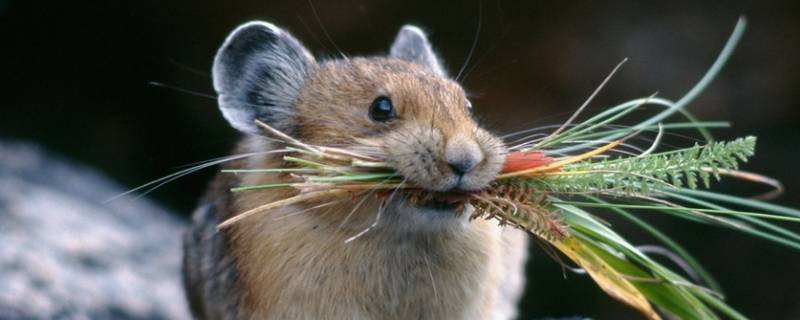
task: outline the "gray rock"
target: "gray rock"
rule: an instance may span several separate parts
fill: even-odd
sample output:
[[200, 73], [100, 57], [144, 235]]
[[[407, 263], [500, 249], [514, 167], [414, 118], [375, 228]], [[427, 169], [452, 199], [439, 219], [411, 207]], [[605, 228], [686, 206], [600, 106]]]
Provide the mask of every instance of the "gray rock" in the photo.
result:
[[0, 319], [190, 319], [181, 282], [180, 268], [182, 235], [185, 223], [168, 212], [143, 199], [124, 197], [108, 203], [103, 202], [125, 190], [95, 171], [47, 154], [29, 144], [0, 142]]

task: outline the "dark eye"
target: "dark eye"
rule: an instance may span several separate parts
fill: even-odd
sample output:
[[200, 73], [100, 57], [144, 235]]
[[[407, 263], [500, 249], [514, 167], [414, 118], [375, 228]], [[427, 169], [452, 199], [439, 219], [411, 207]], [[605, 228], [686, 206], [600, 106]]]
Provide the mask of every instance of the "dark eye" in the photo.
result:
[[373, 101], [370, 107], [369, 112], [369, 117], [374, 121], [381, 122], [385, 122], [390, 120], [396, 117], [396, 113], [392, 101], [388, 97], [384, 96], [380, 96]]
[[471, 112], [472, 110], [472, 104], [470, 100], [466, 99], [465, 100], [465, 104], [467, 111]]

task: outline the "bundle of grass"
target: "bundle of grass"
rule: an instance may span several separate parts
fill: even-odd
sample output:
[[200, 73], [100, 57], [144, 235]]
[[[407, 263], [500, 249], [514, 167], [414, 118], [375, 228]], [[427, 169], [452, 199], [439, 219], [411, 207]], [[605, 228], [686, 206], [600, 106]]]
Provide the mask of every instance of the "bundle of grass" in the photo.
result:
[[[284, 165], [277, 168], [225, 170], [235, 174], [272, 173], [283, 175], [280, 183], [242, 186], [230, 190], [236, 192], [278, 188], [295, 189], [293, 196], [243, 212], [220, 224], [218, 228], [225, 228], [246, 218], [274, 208], [302, 202], [313, 203], [312, 209], [343, 201], [352, 201], [356, 210], [367, 199], [380, 198], [378, 220], [385, 204], [396, 197], [411, 201], [467, 203], [454, 211], [477, 219], [491, 219], [524, 230], [557, 250], [589, 275], [609, 295], [635, 308], [650, 319], [660, 319], [662, 313], [685, 319], [714, 319], [722, 315], [738, 319], [746, 318], [725, 303], [714, 280], [688, 252], [656, 227], [635, 216], [634, 211], [655, 211], [701, 223], [729, 228], [800, 250], [800, 235], [769, 221], [774, 220], [800, 222], [800, 211], [747, 198], [704, 190], [724, 176], [767, 184], [780, 189], [780, 184], [768, 178], [739, 170], [739, 165], [753, 155], [756, 141], [752, 136], [725, 142], [713, 140], [707, 129], [725, 127], [727, 123], [698, 121], [684, 109], [711, 81], [730, 55], [744, 28], [744, 21], [740, 20], [727, 44], [709, 71], [688, 94], [676, 101], [653, 96], [632, 100], [610, 108], [579, 123], [574, 123], [589, 101], [566, 122], [548, 134], [541, 128], [526, 130], [506, 136], [510, 150], [503, 169], [489, 187], [479, 192], [445, 193], [427, 192], [407, 183], [382, 156], [351, 149], [306, 144], [260, 122], [256, 122], [267, 133], [284, 145]], [[619, 235], [605, 222], [588, 211], [598, 209], [613, 212], [639, 226], [661, 241], [698, 275], [699, 281], [692, 281], [660, 264]], [[662, 151], [661, 137], [671, 130], [697, 130], [706, 140], [687, 148]], [[663, 107], [661, 111], [633, 125], [620, 125], [630, 113], [650, 106]], [[638, 148], [628, 142], [644, 132], [656, 132], [648, 148]], [[371, 229], [367, 228], [346, 241], [353, 241]], [[681, 114], [687, 121], [669, 120]], [[749, 211], [733, 210], [729, 205], [753, 210]]]

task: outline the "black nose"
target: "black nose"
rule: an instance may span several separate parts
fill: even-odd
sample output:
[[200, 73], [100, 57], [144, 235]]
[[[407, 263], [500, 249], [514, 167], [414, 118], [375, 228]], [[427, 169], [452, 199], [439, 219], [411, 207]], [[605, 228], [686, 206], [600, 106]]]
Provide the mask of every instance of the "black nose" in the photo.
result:
[[456, 175], [462, 176], [470, 171], [477, 165], [478, 161], [475, 159], [467, 157], [469, 158], [448, 162], [448, 164], [452, 170]]

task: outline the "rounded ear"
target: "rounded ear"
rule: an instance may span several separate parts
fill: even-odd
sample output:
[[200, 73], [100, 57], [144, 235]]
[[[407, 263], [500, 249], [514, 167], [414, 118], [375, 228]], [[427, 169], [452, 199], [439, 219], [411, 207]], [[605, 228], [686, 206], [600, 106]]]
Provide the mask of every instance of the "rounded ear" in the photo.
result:
[[418, 27], [411, 25], [404, 25], [398, 33], [390, 49], [390, 57], [396, 58], [418, 64], [437, 74], [446, 76], [446, 72], [441, 65], [440, 60], [433, 51], [425, 33]]
[[229, 35], [215, 57], [212, 72], [214, 88], [218, 96], [218, 103], [223, 115], [234, 128], [247, 133], [259, 134], [263, 131], [254, 123], [257, 119], [285, 132], [291, 131], [294, 125], [294, 103], [302, 88], [311, 65], [315, 63], [314, 59], [301, 43], [287, 32], [269, 23], [255, 21], [241, 25]]

